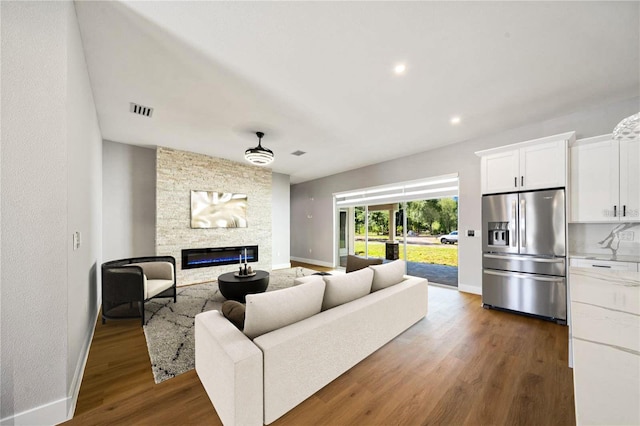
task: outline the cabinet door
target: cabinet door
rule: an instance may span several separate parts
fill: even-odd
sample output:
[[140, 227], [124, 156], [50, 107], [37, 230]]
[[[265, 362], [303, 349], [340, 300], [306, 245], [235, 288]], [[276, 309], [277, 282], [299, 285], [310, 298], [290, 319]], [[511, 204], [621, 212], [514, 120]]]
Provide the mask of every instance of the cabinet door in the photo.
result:
[[519, 155], [518, 150], [512, 150], [483, 156], [481, 160], [481, 185], [483, 194], [492, 193], [512, 192], [520, 189], [519, 170]]
[[625, 221], [640, 221], [640, 140], [636, 139], [634, 140], [623, 140], [619, 142], [620, 158], [620, 202], [619, 207], [621, 210], [620, 214], [621, 216], [620, 220]]
[[620, 221], [617, 207], [614, 215], [614, 206], [618, 206], [619, 196], [619, 162], [618, 143], [609, 139], [604, 141], [574, 146], [570, 149], [571, 159], [571, 208], [570, 221], [592, 221], [596, 222], [609, 221]]
[[529, 190], [546, 188], [565, 187], [566, 181], [566, 141], [562, 141], [550, 142], [522, 148], [520, 150], [520, 174], [519, 178], [522, 185], [522, 189]]

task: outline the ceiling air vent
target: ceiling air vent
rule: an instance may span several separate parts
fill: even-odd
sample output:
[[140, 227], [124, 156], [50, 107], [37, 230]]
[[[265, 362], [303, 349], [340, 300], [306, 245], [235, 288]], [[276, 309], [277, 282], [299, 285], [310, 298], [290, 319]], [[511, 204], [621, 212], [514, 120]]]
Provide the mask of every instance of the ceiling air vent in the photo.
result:
[[296, 151], [291, 153], [291, 155], [297, 156], [301, 156], [305, 154], [306, 154], [306, 152], [298, 150]]
[[153, 108], [148, 107], [134, 103], [130, 103], [130, 112], [136, 114], [148, 117], [151, 117], [153, 112]]

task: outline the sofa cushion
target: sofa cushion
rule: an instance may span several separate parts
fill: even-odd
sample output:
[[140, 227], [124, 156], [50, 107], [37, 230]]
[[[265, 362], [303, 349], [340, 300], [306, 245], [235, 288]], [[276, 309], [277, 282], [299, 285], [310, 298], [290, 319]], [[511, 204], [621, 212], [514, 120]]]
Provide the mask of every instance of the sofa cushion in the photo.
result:
[[245, 317], [245, 305], [239, 302], [231, 300], [226, 300], [228, 301], [223, 302], [221, 309], [224, 316], [241, 331], [244, 327]]
[[403, 279], [405, 272], [405, 260], [395, 260], [395, 261], [380, 265], [368, 266], [374, 271], [373, 282], [371, 292], [373, 292], [400, 283]]
[[372, 282], [374, 274], [373, 270], [367, 268], [341, 275], [331, 276], [323, 276], [326, 285], [322, 307], [323, 311], [354, 300], [364, 296], [371, 292]]
[[153, 297], [172, 287], [174, 283], [173, 280], [153, 279], [146, 279], [146, 274], [144, 281], [145, 300]]
[[358, 256], [352, 255], [348, 255], [347, 260], [346, 273], [355, 271], [366, 268], [371, 265], [378, 265], [382, 263], [382, 259], [376, 258], [363, 258]]
[[322, 281], [322, 276], [313, 275], [309, 275], [309, 276], [298, 277], [294, 279], [293, 285], [295, 286], [309, 282], [318, 281], [318, 280]]
[[292, 287], [264, 293], [246, 295], [246, 307], [244, 332], [250, 339], [318, 314], [321, 310], [325, 287], [325, 282], [321, 279], [311, 281]]

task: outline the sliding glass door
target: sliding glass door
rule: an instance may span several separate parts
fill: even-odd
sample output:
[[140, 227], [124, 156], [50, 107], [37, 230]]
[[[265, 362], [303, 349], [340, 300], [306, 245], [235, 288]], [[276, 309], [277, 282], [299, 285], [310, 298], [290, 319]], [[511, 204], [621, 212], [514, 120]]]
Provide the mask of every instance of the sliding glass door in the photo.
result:
[[364, 257], [379, 258], [386, 262], [398, 259], [407, 260], [407, 271], [412, 275], [423, 276], [433, 282], [434, 278], [448, 281], [440, 283], [457, 286], [457, 221], [458, 205], [457, 201], [458, 183], [457, 175], [440, 176], [440, 177], [370, 188], [335, 194], [337, 241], [335, 254], [339, 261], [340, 266], [346, 267], [346, 254], [354, 254]]

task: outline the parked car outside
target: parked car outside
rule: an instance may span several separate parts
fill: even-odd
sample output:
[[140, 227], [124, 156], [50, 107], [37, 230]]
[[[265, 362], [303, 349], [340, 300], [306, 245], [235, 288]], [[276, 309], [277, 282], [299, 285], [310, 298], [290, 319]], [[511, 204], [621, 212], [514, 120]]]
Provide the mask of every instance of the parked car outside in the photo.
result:
[[440, 242], [443, 244], [454, 244], [458, 242], [458, 231], [456, 230], [457, 231], [453, 231], [449, 234], [440, 237]]

